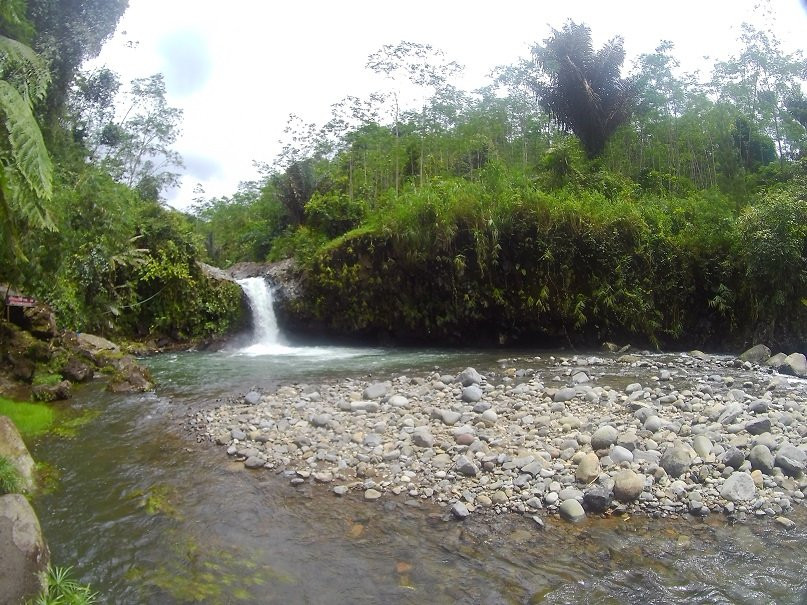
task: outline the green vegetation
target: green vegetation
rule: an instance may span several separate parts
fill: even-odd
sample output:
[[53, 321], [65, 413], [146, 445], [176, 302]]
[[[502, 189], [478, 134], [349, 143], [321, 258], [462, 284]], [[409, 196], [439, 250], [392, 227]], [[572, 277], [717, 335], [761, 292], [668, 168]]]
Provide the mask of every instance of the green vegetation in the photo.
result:
[[0, 415], [9, 417], [16, 426], [22, 436], [26, 438], [31, 438], [48, 432], [55, 422], [56, 414], [53, 408], [42, 403], [16, 402], [0, 397]]
[[[96, 55], [129, 4], [124, 0], [58, 3], [42, 0], [15, 0], [0, 13], [0, 179], [0, 281], [51, 304], [62, 327], [131, 339], [166, 338], [184, 341], [218, 336], [239, 325], [242, 301], [239, 287], [207, 278], [196, 262], [204, 255], [204, 246], [189, 217], [161, 206], [160, 193], [175, 183], [181, 160], [171, 146], [180, 131], [181, 111], [166, 104], [164, 79], [158, 74], [122, 85], [115, 73], [105, 69], [81, 73], [81, 62]], [[126, 112], [115, 112], [116, 99], [126, 104]]]
[[461, 67], [432, 46], [407, 42], [384, 46], [369, 56], [366, 67], [383, 81], [383, 89], [366, 98], [348, 97], [333, 105], [331, 118], [321, 126], [290, 119], [287, 144], [274, 164], [263, 166], [260, 178], [228, 197], [208, 199], [198, 190], [192, 216], [167, 209], [159, 202], [163, 190], [174, 183], [182, 161], [172, 148], [183, 116], [166, 102], [165, 82], [159, 74], [125, 83], [107, 68], [82, 73], [81, 62], [96, 54], [126, 8], [126, 1], [53, 3], [42, 0], [16, 0], [0, 14], [0, 159], [4, 168], [0, 186], [0, 279], [51, 303], [64, 327], [135, 340], [163, 338], [183, 341], [213, 337], [239, 327], [243, 303], [239, 287], [207, 278], [198, 259], [218, 265], [296, 257], [302, 272], [303, 296], [287, 303], [286, 313], [299, 326], [356, 336], [425, 342], [588, 342], [629, 339], [654, 344], [723, 346], [758, 339], [786, 348], [800, 348], [807, 337], [807, 237], [805, 230], [807, 131], [804, 56], [784, 53], [772, 32], [745, 25], [737, 55], [715, 62], [709, 76], [681, 73], [671, 44], [664, 41], [627, 67], [621, 37], [595, 48], [588, 26], [570, 22], [533, 47], [530, 56], [496, 69], [487, 85], [470, 93], [455, 86]]
[[[391, 90], [364, 100], [350, 97], [333, 106], [333, 118], [322, 127], [290, 121], [290, 142], [275, 167], [266, 167], [262, 181], [243, 187], [234, 197], [199, 201], [196, 212], [209, 255], [219, 264], [296, 256], [303, 274], [304, 296], [288, 303], [287, 313], [301, 328], [326, 329], [346, 335], [423, 342], [597, 342], [608, 339], [661, 344], [726, 346], [756, 339], [785, 347], [802, 347], [807, 335], [807, 205], [807, 133], [803, 110], [804, 58], [783, 53], [772, 33], [744, 27], [741, 54], [716, 63], [710, 80], [679, 72], [671, 44], [665, 41], [626, 70], [619, 37], [595, 51], [588, 27], [571, 22], [534, 48], [532, 57], [498, 70], [489, 86], [468, 94], [450, 84], [458, 66], [432, 47], [407, 43], [383, 48], [369, 58], [368, 67], [391, 82]], [[422, 95], [413, 110], [401, 106], [400, 85], [415, 85]]]
[[0, 495], [19, 493], [22, 487], [22, 479], [17, 469], [9, 460], [0, 455]]
[[35, 599], [29, 602], [29, 605], [90, 605], [97, 602], [97, 593], [93, 593], [89, 586], [80, 584], [70, 576], [72, 568], [50, 567], [48, 571], [48, 587], [46, 591]]

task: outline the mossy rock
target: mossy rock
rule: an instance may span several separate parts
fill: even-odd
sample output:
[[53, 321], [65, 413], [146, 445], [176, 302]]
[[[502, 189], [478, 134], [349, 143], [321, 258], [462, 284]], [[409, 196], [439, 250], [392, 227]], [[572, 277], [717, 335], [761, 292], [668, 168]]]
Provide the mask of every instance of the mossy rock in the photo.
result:
[[46, 402], [65, 400], [71, 398], [72, 394], [72, 385], [68, 380], [63, 380], [55, 384], [43, 384], [37, 385], [32, 388], [32, 397], [35, 401]]

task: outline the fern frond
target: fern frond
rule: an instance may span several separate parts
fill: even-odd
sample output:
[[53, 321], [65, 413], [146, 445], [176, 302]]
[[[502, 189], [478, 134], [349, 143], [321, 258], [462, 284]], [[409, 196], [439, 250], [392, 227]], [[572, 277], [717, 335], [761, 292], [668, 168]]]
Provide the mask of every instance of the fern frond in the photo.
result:
[[16, 218], [24, 225], [51, 230], [57, 229], [46, 207], [43, 203], [43, 199], [34, 194], [23, 177], [14, 166], [8, 166], [3, 169], [4, 177], [0, 183], [3, 188], [2, 193], [6, 204]]
[[14, 165], [38, 198], [39, 197], [49, 201], [52, 196], [52, 164], [40, 130], [29, 105], [16, 89], [6, 81], [0, 79], [0, 116], [4, 117], [9, 138]]
[[[0, 78], [5, 80], [20, 79], [27, 89], [26, 93], [33, 99], [40, 100], [44, 98], [51, 78], [46, 62], [34, 51], [27, 45], [7, 37], [0, 35]], [[16, 79], [15, 76], [22, 76]]]

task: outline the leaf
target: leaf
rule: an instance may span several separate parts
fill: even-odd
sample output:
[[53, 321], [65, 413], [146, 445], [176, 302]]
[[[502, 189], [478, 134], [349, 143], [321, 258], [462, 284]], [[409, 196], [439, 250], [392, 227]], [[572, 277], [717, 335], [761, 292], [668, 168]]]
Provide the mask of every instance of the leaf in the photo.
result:
[[50, 79], [50, 73], [44, 60], [28, 46], [22, 43], [4, 36], [0, 35], [0, 78], [7, 80], [15, 79], [15, 75], [21, 75], [26, 88], [25, 93], [32, 98], [39, 100], [44, 99]]
[[4, 80], [0, 80], [0, 113], [4, 114], [15, 166], [38, 197], [50, 200], [52, 193], [52, 164], [40, 130], [29, 105], [22, 96], [11, 84]]

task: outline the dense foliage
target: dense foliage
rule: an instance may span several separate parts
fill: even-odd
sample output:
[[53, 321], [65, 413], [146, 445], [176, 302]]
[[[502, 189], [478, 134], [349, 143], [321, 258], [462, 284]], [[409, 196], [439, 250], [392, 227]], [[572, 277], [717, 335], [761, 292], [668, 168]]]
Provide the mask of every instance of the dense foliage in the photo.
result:
[[[64, 3], [50, 0], [13, 0], [0, 10], [0, 264], [0, 281], [50, 303], [64, 328], [136, 338], [163, 337], [180, 340], [197, 339], [220, 334], [239, 324], [242, 311], [242, 294], [237, 285], [207, 278], [197, 261], [205, 254], [202, 241], [187, 216], [161, 206], [160, 193], [176, 182], [176, 171], [182, 161], [170, 147], [178, 135], [181, 112], [167, 105], [162, 75], [135, 80], [124, 90], [116, 75], [107, 69], [86, 73], [79, 71], [83, 61], [99, 52], [102, 43], [113, 31], [128, 2], [117, 0], [78, 0]], [[116, 112], [116, 99], [126, 104], [124, 113]]]
[[[534, 47], [531, 59], [498, 69], [490, 86], [468, 94], [450, 84], [457, 67], [433, 48], [407, 43], [382, 48], [367, 64], [392, 83], [387, 92], [364, 99], [349, 98], [333, 106], [333, 118], [321, 128], [291, 119], [288, 144], [277, 164], [265, 168], [262, 182], [249, 184], [232, 197], [198, 201], [197, 214], [208, 252], [218, 264], [296, 256], [303, 269], [305, 295], [286, 309], [300, 327], [323, 326], [346, 335], [438, 342], [592, 341], [635, 337], [650, 343], [721, 345], [762, 338], [773, 344], [802, 347], [807, 333], [807, 159], [803, 88], [807, 74], [802, 56], [785, 54], [771, 33], [744, 27], [741, 54], [715, 64], [711, 80], [680, 73], [670, 42], [639, 58], [626, 78], [620, 38], [595, 51], [587, 27], [571, 23]], [[403, 85], [420, 91], [412, 110], [401, 101]]]

